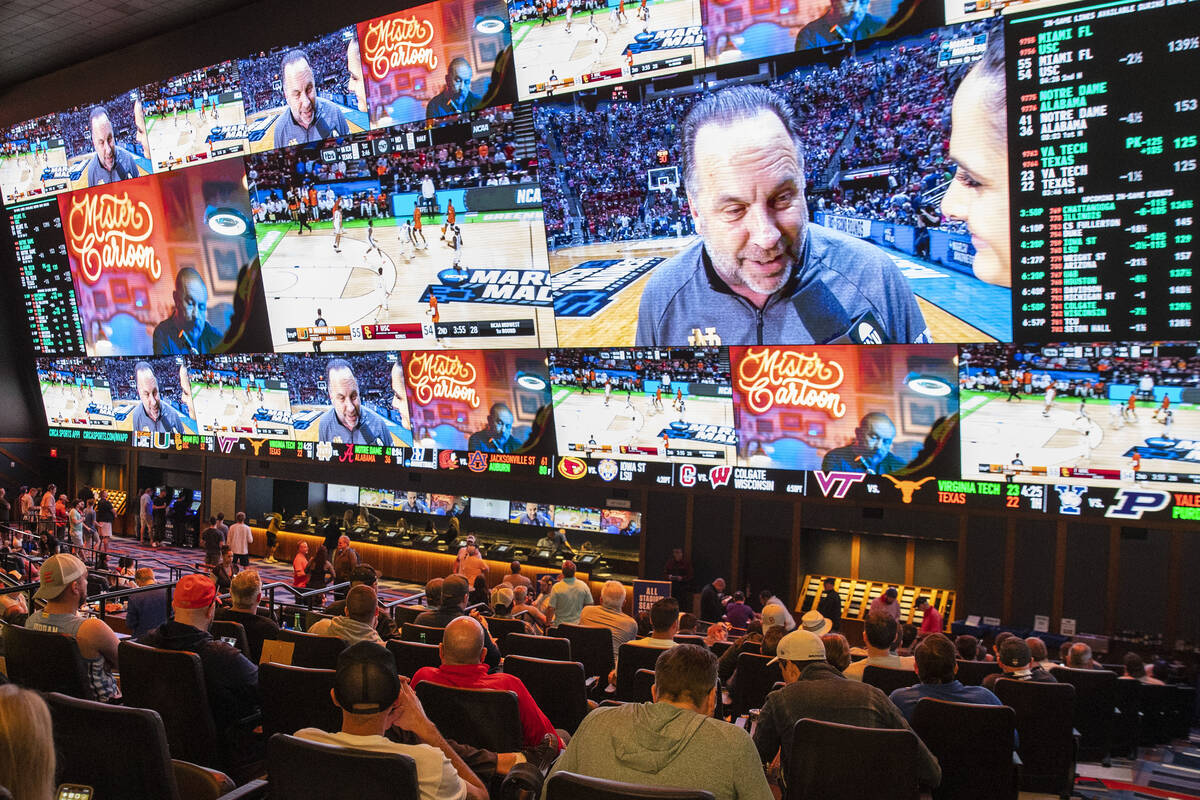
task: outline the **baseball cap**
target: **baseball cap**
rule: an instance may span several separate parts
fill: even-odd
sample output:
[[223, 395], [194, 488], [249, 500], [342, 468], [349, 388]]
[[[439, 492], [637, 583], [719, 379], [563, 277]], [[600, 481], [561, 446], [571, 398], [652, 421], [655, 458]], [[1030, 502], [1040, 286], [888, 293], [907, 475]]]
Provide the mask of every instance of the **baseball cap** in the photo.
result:
[[762, 626], [764, 631], [774, 626], [782, 626], [786, 627], [786, 613], [783, 607], [778, 604], [772, 603], [765, 605], [762, 612]]
[[35, 599], [46, 600], [52, 600], [60, 596], [68, 586], [87, 573], [87, 568], [80, 559], [70, 553], [62, 553], [51, 556], [42, 563], [39, 574], [40, 587], [35, 594]]
[[797, 662], [812, 661], [824, 661], [826, 657], [824, 644], [818, 634], [802, 629], [798, 629], [783, 637], [778, 644], [775, 657], [768, 662], [768, 666], [784, 660]]
[[400, 692], [401, 684], [393, 656], [384, 646], [370, 641], [362, 641], [347, 648], [338, 655], [334, 689], [335, 698], [342, 709], [353, 714], [374, 714], [389, 708], [396, 700]]
[[1030, 664], [1032, 658], [1030, 649], [1023, 639], [1014, 635], [1004, 641], [998, 649], [998, 661], [1003, 665], [1016, 668], [1024, 667]]
[[451, 575], [444, 580], [442, 586], [442, 604], [445, 605], [456, 603], [469, 593], [469, 585], [465, 577], [458, 575]]
[[507, 586], [502, 586], [497, 589], [493, 599], [494, 605], [501, 605], [507, 607], [512, 607], [514, 600], [514, 594], [512, 589]]
[[216, 588], [212, 579], [206, 576], [197, 574], [190, 574], [182, 577], [176, 584], [172, 597], [172, 605], [178, 609], [205, 609], [212, 604], [216, 596]]
[[832, 629], [832, 621], [826, 618], [818, 611], [814, 610], [810, 610], [802, 616], [800, 625], [801, 629], [811, 632], [819, 636], [826, 634]]

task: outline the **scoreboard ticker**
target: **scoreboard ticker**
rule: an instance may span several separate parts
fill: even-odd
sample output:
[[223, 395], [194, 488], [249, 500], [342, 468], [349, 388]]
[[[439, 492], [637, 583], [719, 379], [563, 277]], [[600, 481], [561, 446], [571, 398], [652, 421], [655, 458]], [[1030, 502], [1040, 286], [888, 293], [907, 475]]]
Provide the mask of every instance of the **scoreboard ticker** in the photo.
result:
[[57, 199], [48, 198], [10, 209], [9, 220], [23, 298], [34, 346], [38, 353], [45, 355], [82, 355], [84, 351], [82, 323], [76, 311], [77, 303], [64, 242]]
[[1102, 3], [1014, 19], [1006, 37], [1009, 92], [1010, 171], [1014, 193], [1014, 313], [1017, 342], [1081, 338], [1190, 338], [1200, 330], [1194, 308], [1197, 287], [1196, 222], [1200, 121], [1198, 75], [1200, 71], [1200, 3], [1153, 0], [1140, 3]]

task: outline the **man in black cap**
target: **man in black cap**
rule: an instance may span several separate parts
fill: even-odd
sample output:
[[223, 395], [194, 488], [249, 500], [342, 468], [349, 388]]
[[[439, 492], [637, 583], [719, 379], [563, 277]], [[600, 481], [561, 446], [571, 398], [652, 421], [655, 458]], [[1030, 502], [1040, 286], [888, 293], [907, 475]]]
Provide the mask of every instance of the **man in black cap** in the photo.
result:
[[818, 602], [817, 609], [821, 615], [832, 622], [832, 629], [835, 633], [840, 630], [842, 611], [841, 597], [836, 588], [836, 579], [832, 577], [826, 577], [823, 582], [823, 591]]
[[[343, 714], [341, 732], [332, 733], [316, 728], [305, 728], [295, 732], [297, 737], [321, 743], [353, 749], [406, 755], [414, 761], [421, 800], [457, 800], [464, 797], [474, 800], [486, 800], [488, 793], [483, 783], [428, 719], [419, 700], [407, 681], [398, 675], [393, 657], [386, 648], [372, 642], [359, 642], [339, 654], [332, 698]], [[401, 744], [384, 736], [392, 728], [410, 733], [418, 740], [418, 744]]]
[[993, 691], [998, 680], [1002, 678], [1023, 681], [1057, 683], [1056, 678], [1038, 664], [1034, 662], [1030, 648], [1024, 640], [1016, 636], [1008, 636], [996, 646], [997, 664], [1003, 672], [985, 676], [982, 686]]

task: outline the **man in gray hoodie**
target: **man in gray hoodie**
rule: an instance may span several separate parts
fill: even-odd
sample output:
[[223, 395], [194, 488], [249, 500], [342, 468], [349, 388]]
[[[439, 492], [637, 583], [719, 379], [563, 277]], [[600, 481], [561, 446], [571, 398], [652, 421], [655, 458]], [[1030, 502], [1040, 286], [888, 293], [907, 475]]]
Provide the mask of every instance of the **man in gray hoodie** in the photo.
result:
[[652, 696], [656, 702], [595, 709], [586, 717], [550, 773], [565, 771], [610, 780], [648, 785], [709, 790], [719, 800], [769, 800], [773, 797], [752, 739], [743, 729], [711, 717], [716, 703], [717, 659], [708, 649], [693, 645], [680, 645], [665, 651], [657, 661]]
[[335, 636], [346, 642], [347, 646], [363, 641], [370, 641], [377, 644], [384, 644], [376, 630], [376, 616], [378, 612], [378, 602], [377, 593], [374, 587], [360, 584], [350, 588], [345, 601], [343, 615], [321, 620], [314, 624], [307, 632], [327, 636]]

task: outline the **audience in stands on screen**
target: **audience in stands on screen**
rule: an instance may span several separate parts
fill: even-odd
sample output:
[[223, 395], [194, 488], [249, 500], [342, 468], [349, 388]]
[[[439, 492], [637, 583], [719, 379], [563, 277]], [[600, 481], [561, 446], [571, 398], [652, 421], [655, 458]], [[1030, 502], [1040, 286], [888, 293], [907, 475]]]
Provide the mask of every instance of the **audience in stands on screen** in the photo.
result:
[[308, 632], [319, 635], [336, 637], [350, 644], [367, 641], [382, 645], [383, 641], [376, 630], [376, 622], [379, 611], [377, 594], [374, 587], [360, 584], [351, 588], [345, 597], [340, 615], [319, 620], [310, 627]]
[[[397, 674], [394, 658], [383, 646], [369, 642], [360, 642], [339, 653], [332, 700], [342, 711], [341, 732], [333, 733], [316, 728], [304, 728], [295, 733], [300, 738], [349, 749], [402, 754], [414, 760], [421, 800], [449, 800], [466, 797], [475, 800], [486, 800], [488, 793], [483, 783], [427, 717], [409, 682]], [[407, 733], [415, 737], [416, 743], [404, 744], [387, 738], [388, 732]], [[321, 769], [319, 762], [312, 768]]]
[[580, 612], [579, 625], [591, 627], [606, 628], [611, 631], [613, 647], [614, 661], [621, 645], [634, 640], [637, 636], [637, 622], [623, 610], [627, 594], [625, 586], [617, 580], [609, 580], [603, 586], [601, 592], [601, 603], [597, 605], [588, 605]]
[[[166, 590], [162, 589], [135, 594], [129, 597], [125, 620], [131, 636], [137, 638], [156, 628], [168, 619]], [[136, 569], [135, 580], [137, 587], [151, 586], [156, 583], [153, 570], [147, 567]]]
[[562, 743], [555, 730], [520, 679], [515, 676], [502, 673], [489, 674], [487, 665], [483, 662], [487, 652], [485, 646], [486, 630], [475, 618], [459, 617], [446, 625], [439, 649], [442, 664], [438, 667], [422, 667], [413, 675], [412, 683], [415, 688], [425, 681], [451, 687], [511, 691], [517, 696], [524, 747], [529, 748], [538, 746], [547, 735], [556, 735], [561, 750]]
[[90, 698], [102, 702], [111, 702], [121, 697], [121, 692], [111, 671], [117, 668], [118, 639], [110, 627], [97, 617], [86, 617], [80, 610], [83, 601], [87, 596], [88, 569], [81, 560], [72, 554], [63, 553], [50, 556], [42, 563], [39, 574], [39, 587], [33, 598], [44, 601], [43, 609], [30, 612], [24, 623], [25, 628], [64, 634], [74, 638], [87, 668]]
[[[427, 583], [427, 595], [430, 599], [431, 609], [418, 615], [414, 621], [416, 624], [434, 627], [446, 627], [453, 621], [466, 615], [465, 609], [468, 604], [469, 586], [465, 578], [459, 575], [450, 575], [443, 579], [440, 587], [435, 587], [441, 602], [436, 607], [432, 607], [434, 601]], [[490, 670], [498, 670], [502, 658], [499, 649], [487, 629], [486, 620], [476, 609], [470, 612], [470, 618], [478, 620], [483, 629], [484, 647], [486, 651], [486, 662]]]
[[942, 634], [937, 633], [924, 637], [915, 649], [915, 664], [920, 683], [894, 690], [889, 698], [910, 723], [917, 704], [923, 698], [983, 705], [1001, 705], [1001, 702], [989, 688], [963, 685], [956, 677], [957, 669], [957, 651], [949, 638]]
[[1025, 681], [1056, 683], [1056, 679], [1033, 660], [1031, 652], [1024, 639], [1010, 634], [1003, 638], [997, 637], [999, 643], [996, 647], [996, 662], [1002, 672], [990, 674], [984, 677], [982, 685], [989, 690], [994, 690], [997, 680], [1002, 678]]
[[551, 772], [564, 771], [605, 779], [649, 785], [705, 789], [721, 800], [769, 800], [773, 796], [752, 740], [743, 729], [712, 718], [718, 697], [716, 659], [710, 651], [695, 645], [680, 645], [661, 655], [656, 664], [654, 685], [651, 690], [653, 702], [597, 709], [585, 718]]
[[863, 638], [866, 649], [867, 657], [853, 663], [844, 670], [845, 677], [855, 681], [861, 681], [865, 666], [876, 666], [893, 669], [913, 670], [915, 660], [911, 657], [900, 657], [895, 651], [898, 641], [899, 625], [894, 617], [886, 613], [870, 613], [865, 620], [863, 630]]
[[1089, 645], [1081, 642], [1075, 642], [1070, 644], [1065, 657], [1064, 664], [1066, 667], [1078, 669], [1103, 669], [1102, 665], [1094, 661], [1092, 651]]
[[194, 652], [200, 659], [210, 707], [218, 733], [227, 732], [238, 723], [249, 720], [259, 712], [257, 683], [258, 667], [235, 647], [212, 637], [209, 631], [217, 605], [217, 590], [213, 580], [204, 575], [190, 574], [182, 577], [175, 586], [172, 598], [174, 617], [138, 639], [139, 643], [158, 648]]
[[6, 683], [0, 686], [0, 785], [7, 789], [16, 800], [53, 800], [55, 793], [55, 748], [52, 736], [52, 718], [46, 703], [37, 692]]
[[[350, 573], [350, 589], [360, 585], [371, 587], [378, 593], [378, 571], [372, 566], [364, 562], [358, 564]], [[390, 613], [380, 603], [374, 629], [383, 640], [394, 637], [398, 635], [398, 629]], [[346, 603], [346, 599], [339, 599], [327, 605], [324, 609], [324, 614], [339, 615], [343, 613]]]
[[845, 636], [839, 633], [829, 633], [821, 636], [826, 652], [827, 662], [841, 673], [852, 661], [849, 643]]
[[305, 570], [307, 579], [306, 588], [310, 590], [324, 588], [334, 582], [335, 575], [333, 565], [330, 563], [327, 548], [323, 544], [318, 546], [316, 551], [306, 565]]
[[576, 568], [572, 560], [564, 560], [561, 569], [562, 579], [555, 583], [546, 604], [545, 615], [549, 623], [557, 623], [578, 624], [583, 607], [592, 604], [592, 595], [587, 583], [575, 578]]
[[217, 608], [215, 620], [236, 622], [242, 625], [245, 631], [250, 649], [248, 655], [255, 664], [259, 663], [264, 639], [276, 639], [280, 629], [268, 610], [260, 606], [263, 598], [261, 577], [256, 569], [247, 569], [239, 572], [233, 579], [230, 586], [230, 606]]
[[[786, 686], [770, 693], [762, 709], [754, 737], [762, 761], [769, 764], [778, 754], [782, 764], [781, 774], [786, 775], [792, 749], [792, 733], [796, 722], [804, 718], [871, 728], [910, 729], [902, 714], [880, 689], [868, 684], [850, 680], [827, 662], [822, 639], [808, 631], [796, 630], [781, 639], [773, 664], [779, 662]], [[935, 787], [940, 783], [941, 770], [936, 758], [918, 738], [918, 776], [923, 785]]]

